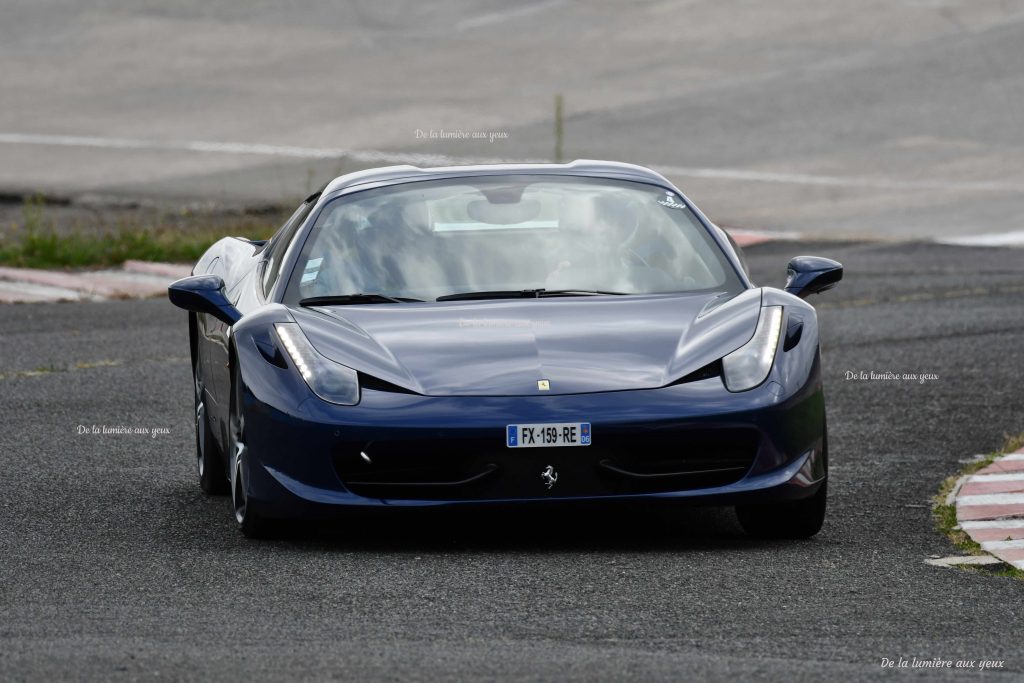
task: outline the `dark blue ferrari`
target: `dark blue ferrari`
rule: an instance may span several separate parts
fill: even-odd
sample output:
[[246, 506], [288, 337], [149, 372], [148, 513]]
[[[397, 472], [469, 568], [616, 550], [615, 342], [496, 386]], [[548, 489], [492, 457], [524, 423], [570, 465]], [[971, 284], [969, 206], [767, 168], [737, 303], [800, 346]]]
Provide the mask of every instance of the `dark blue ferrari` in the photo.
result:
[[169, 286], [170, 301], [189, 312], [198, 473], [204, 492], [231, 494], [236, 521], [247, 536], [262, 535], [273, 520], [331, 516], [354, 508], [444, 506], [656, 499], [735, 506], [744, 530], [758, 536], [809, 537], [822, 526], [826, 504], [828, 454], [816, 313], [803, 299], [838, 283], [843, 266], [831, 260], [804, 256], [791, 260], [784, 290], [752, 285], [735, 244], [665, 178], [640, 166], [581, 160], [565, 165], [499, 165], [424, 169], [400, 165], [345, 175], [305, 201], [269, 241], [223, 238], [198, 261], [191, 276]]

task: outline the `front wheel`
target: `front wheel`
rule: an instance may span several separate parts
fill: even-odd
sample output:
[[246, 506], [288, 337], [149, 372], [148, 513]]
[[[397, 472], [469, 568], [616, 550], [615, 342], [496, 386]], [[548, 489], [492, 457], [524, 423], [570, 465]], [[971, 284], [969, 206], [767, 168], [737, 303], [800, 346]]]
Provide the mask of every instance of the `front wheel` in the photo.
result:
[[244, 413], [241, 409], [243, 389], [235, 360], [234, 367], [229, 417], [229, 425], [231, 468], [231, 492], [234, 517], [242, 533], [249, 538], [262, 538], [268, 536], [270, 531], [268, 520], [260, 515], [249, 495], [249, 473], [251, 465], [245, 439], [245, 428]]
[[793, 539], [808, 538], [815, 535], [821, 528], [825, 517], [827, 496], [827, 478], [813, 496], [805, 499], [780, 503], [737, 506], [736, 511], [740, 523], [746, 533], [759, 538], [780, 538]]
[[204, 388], [198, 376], [198, 370], [194, 378], [195, 392], [195, 437], [197, 473], [201, 490], [210, 495], [223, 495], [229, 493], [229, 485], [209, 421], [206, 409]]

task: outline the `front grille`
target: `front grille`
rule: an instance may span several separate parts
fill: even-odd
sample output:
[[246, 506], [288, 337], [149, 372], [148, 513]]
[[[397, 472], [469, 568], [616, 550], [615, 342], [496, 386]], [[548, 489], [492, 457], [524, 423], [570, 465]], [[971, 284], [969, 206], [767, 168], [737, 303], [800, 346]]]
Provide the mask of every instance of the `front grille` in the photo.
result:
[[[740, 480], [752, 464], [759, 448], [759, 433], [751, 428], [652, 429], [626, 432], [606, 431], [594, 427], [592, 446], [506, 449], [500, 428], [492, 439], [468, 438], [348, 442], [337, 445], [333, 458], [335, 469], [343, 484], [355, 494], [375, 498], [422, 500], [472, 500], [656, 493], [722, 486]], [[558, 480], [549, 490], [541, 474], [550, 465], [558, 474]]]

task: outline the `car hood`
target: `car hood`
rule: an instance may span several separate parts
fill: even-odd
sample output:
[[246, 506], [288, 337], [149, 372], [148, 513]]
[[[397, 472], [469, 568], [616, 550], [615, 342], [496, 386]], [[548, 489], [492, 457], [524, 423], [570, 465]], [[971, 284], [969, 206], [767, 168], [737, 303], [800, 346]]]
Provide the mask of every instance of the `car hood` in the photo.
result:
[[[734, 295], [719, 293], [609, 297], [569, 297], [414, 304], [350, 305], [292, 309], [292, 314], [313, 346], [325, 357], [411, 391], [429, 396], [495, 396], [586, 393], [663, 387], [744, 345], [752, 336], [759, 316], [761, 289], [750, 289]], [[541, 392], [538, 380], [548, 380], [550, 389]]]

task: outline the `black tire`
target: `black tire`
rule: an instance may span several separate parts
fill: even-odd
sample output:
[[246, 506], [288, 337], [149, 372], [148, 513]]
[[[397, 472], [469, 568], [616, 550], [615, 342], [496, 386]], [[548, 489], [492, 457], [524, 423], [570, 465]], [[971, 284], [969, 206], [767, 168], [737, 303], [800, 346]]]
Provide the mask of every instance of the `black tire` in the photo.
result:
[[264, 538], [271, 535], [272, 530], [270, 522], [260, 514], [258, 508], [249, 496], [249, 463], [245, 441], [244, 413], [240, 410], [243, 389], [234, 354], [231, 358], [232, 372], [232, 390], [229, 414], [229, 451], [231, 459], [231, 473], [230, 488], [232, 496], [232, 507], [235, 519], [242, 533], [248, 538]]
[[209, 424], [209, 418], [206, 412], [202, 384], [196, 373], [194, 373], [196, 466], [200, 487], [207, 495], [227, 495], [230, 491], [229, 482], [225, 473], [224, 463]]
[[737, 506], [736, 511], [740, 524], [748, 535], [760, 538], [800, 539], [812, 537], [821, 529], [825, 517], [827, 498], [827, 478], [821, 484], [817, 492], [809, 498], [781, 503]]
[[823, 461], [825, 476], [818, 489], [811, 497], [799, 500], [779, 503], [737, 506], [736, 511], [739, 522], [747, 534], [758, 538], [799, 539], [810, 538], [819, 532], [823, 524], [827, 506], [828, 456], [827, 422], [823, 427], [822, 446], [821, 456]]

